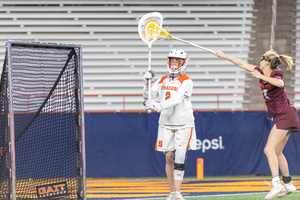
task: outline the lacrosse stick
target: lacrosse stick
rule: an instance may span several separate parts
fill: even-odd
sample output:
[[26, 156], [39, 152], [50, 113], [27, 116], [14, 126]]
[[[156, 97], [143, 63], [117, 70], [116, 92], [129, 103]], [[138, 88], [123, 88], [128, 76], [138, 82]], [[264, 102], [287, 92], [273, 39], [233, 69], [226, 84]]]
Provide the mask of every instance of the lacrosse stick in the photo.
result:
[[[139, 20], [138, 26], [138, 30], [140, 38], [148, 45], [148, 67], [147, 71], [150, 71], [151, 69], [151, 52], [152, 44], [157, 40], [157, 36], [147, 37], [150, 34], [146, 32], [150, 29], [148, 28], [150, 24], [156, 24], [154, 25], [160, 28], [162, 27], [163, 18], [161, 14], [157, 12], [153, 12], [145, 15]], [[148, 82], [148, 99], [150, 102], [151, 94], [151, 79], [149, 79]], [[148, 113], [151, 113], [151, 111], [149, 108]]]
[[145, 35], [146, 40], [152, 40], [150, 39], [160, 37], [165, 38], [172, 39], [180, 41], [187, 44], [191, 45], [209, 52], [214, 53], [214, 51], [201, 46], [195, 44], [182, 39], [176, 37], [171, 35], [170, 33], [163, 29], [159, 26], [158, 27], [155, 23], [151, 22], [146, 26]]

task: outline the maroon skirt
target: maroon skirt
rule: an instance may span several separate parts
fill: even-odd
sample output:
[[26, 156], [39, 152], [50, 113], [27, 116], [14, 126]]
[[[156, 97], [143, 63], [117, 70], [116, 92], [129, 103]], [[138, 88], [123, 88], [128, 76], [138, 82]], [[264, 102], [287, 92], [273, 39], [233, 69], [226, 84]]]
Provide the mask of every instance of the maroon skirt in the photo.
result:
[[291, 130], [291, 132], [298, 132], [299, 130], [299, 119], [298, 114], [296, 108], [295, 108], [291, 106], [286, 109], [281, 113], [276, 116], [275, 117], [275, 122], [277, 129], [287, 130]]

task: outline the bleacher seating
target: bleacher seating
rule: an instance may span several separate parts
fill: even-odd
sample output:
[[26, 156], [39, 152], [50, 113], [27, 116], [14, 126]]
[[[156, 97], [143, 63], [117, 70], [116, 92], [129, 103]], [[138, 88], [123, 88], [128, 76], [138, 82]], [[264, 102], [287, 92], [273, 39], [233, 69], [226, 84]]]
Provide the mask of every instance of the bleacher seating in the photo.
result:
[[[296, 11], [296, 24], [295, 29], [296, 27], [295, 33], [296, 31], [295, 38], [295, 57], [296, 55], [295, 64], [295, 92], [300, 92], [300, 59], [297, 58], [300, 58], [300, 0], [297, 0]], [[300, 94], [295, 94], [294, 99], [294, 105], [297, 109], [298, 108], [300, 107]]]
[[[172, 35], [213, 50], [220, 50], [247, 62], [253, 25], [252, 21], [254, 0], [209, 0], [165, 1], [117, 0], [108, 1], [90, 0], [85, 1], [73, 0], [50, 0], [46, 2], [33, 0], [24, 1], [18, 0], [14, 1], [2, 0], [0, 4], [0, 48], [1, 46], [0, 58], [3, 63], [5, 40], [13, 40], [39, 41], [78, 44], [83, 45], [83, 60], [85, 107], [85, 111], [120, 111], [124, 110], [131, 111], [144, 109], [142, 104], [143, 98], [137, 95], [142, 93], [143, 84], [142, 77], [148, 66], [148, 47], [139, 37], [137, 30], [138, 20], [144, 15], [150, 12], [160, 12], [164, 17], [163, 28], [169, 31]], [[212, 54], [180, 42], [164, 39], [154, 43], [152, 49], [152, 68], [157, 74], [158, 78], [166, 73], [166, 59], [168, 52], [174, 48], [184, 49], [188, 53], [189, 59], [187, 74], [194, 80], [194, 93], [240, 93], [245, 92], [246, 72], [225, 60], [219, 59]], [[243, 103], [247, 103], [242, 96], [221, 96], [218, 101], [215, 97], [197, 95], [192, 99], [194, 110], [207, 109], [217, 109], [216, 105], [219, 100], [219, 109], [243, 109]], [[118, 94], [121, 96], [105, 96], [105, 94]], [[138, 96], [129, 96], [133, 94]]]

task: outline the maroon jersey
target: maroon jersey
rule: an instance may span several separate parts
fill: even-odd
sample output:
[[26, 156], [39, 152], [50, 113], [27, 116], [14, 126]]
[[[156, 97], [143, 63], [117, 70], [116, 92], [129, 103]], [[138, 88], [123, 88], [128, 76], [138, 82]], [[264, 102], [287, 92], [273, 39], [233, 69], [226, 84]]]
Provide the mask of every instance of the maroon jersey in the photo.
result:
[[[269, 115], [272, 117], [274, 117], [281, 113], [292, 106], [292, 103], [288, 98], [285, 91], [285, 85], [284, 78], [283, 80], [284, 75], [281, 69], [278, 68], [274, 70], [273, 71], [270, 75], [271, 78], [274, 78], [282, 80], [284, 84], [284, 87], [282, 88], [277, 87], [265, 81], [260, 79], [259, 81], [260, 87], [268, 109]], [[263, 74], [263, 72], [259, 67], [255, 67], [255, 71], [256, 70], [262, 74]]]

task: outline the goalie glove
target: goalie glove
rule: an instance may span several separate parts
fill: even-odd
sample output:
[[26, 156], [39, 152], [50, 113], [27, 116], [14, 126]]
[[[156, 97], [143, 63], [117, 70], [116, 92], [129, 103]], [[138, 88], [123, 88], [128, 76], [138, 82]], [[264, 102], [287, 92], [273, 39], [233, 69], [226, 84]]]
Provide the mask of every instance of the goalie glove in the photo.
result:
[[143, 78], [143, 79], [146, 85], [147, 83], [148, 85], [148, 80], [151, 79], [151, 82], [154, 82], [154, 78], [156, 74], [155, 73], [155, 72], [151, 70], [149, 71], [147, 70], [144, 75]]
[[157, 112], [161, 112], [161, 107], [160, 103], [157, 102], [153, 100], [146, 100], [144, 104], [147, 110], [150, 109]]

